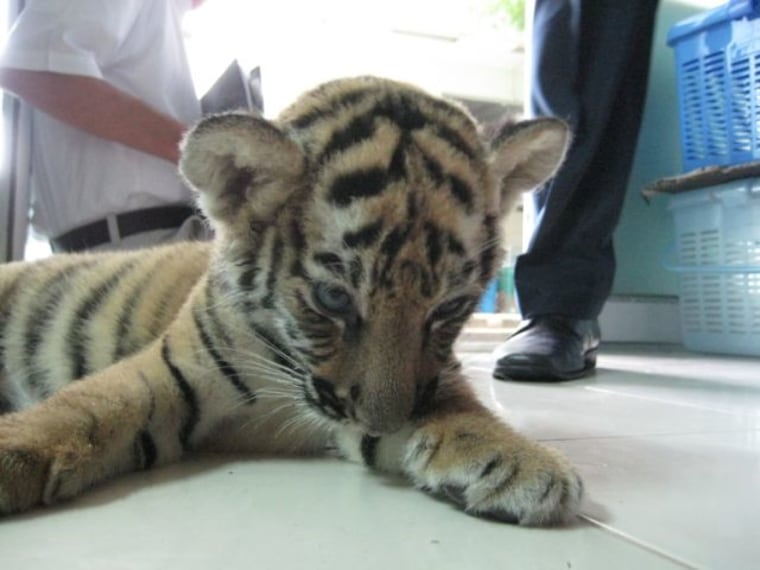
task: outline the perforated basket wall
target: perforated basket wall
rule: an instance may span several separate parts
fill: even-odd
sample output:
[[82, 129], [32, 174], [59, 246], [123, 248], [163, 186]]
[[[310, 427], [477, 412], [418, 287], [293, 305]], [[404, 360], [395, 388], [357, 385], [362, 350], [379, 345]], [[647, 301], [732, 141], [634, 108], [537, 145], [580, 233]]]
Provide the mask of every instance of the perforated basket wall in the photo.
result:
[[681, 324], [685, 347], [700, 351], [760, 356], [760, 179], [747, 179], [677, 195], [671, 198], [670, 207], [674, 215], [678, 264], [670, 267], [679, 273]]
[[760, 158], [760, 0], [735, 0], [720, 7], [677, 24], [669, 32], [668, 42], [675, 50], [683, 170], [687, 171], [706, 166], [736, 164]]

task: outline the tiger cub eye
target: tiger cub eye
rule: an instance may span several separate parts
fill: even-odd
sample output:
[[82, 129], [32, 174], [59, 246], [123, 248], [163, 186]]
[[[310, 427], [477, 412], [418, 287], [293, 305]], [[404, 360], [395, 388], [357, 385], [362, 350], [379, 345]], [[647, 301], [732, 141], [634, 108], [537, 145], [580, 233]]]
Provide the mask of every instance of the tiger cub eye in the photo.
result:
[[344, 315], [353, 311], [353, 303], [351, 295], [344, 289], [335, 285], [323, 283], [318, 283], [314, 288], [313, 293], [313, 297], [317, 305], [323, 310], [327, 312], [339, 315]]

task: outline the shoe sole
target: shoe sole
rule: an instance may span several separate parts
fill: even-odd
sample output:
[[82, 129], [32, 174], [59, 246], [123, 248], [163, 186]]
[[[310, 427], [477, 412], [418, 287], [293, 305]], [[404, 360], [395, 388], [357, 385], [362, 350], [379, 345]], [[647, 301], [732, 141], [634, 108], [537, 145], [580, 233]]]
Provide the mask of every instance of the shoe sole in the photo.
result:
[[565, 372], [550, 368], [543, 368], [535, 364], [511, 363], [497, 364], [492, 376], [499, 380], [529, 381], [538, 382], [555, 382], [572, 380], [581, 378], [589, 375], [594, 372], [596, 365], [597, 350], [591, 350], [584, 355], [584, 366], [582, 369]]

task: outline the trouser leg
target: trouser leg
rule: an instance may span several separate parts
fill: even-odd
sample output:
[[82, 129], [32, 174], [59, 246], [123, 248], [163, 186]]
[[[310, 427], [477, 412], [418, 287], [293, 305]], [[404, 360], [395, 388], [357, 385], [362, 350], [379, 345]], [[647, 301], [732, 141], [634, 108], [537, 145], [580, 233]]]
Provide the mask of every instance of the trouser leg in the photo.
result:
[[526, 253], [518, 258], [515, 277], [521, 311], [526, 318], [546, 314], [558, 314], [578, 319], [596, 318], [611, 291], [615, 268], [612, 236], [620, 215], [636, 145], [646, 92], [656, 0], [621, 2], [617, 0], [536, 0], [531, 107], [536, 116], [556, 116], [566, 119], [574, 129], [574, 140], [565, 163], [553, 181], [535, 195], [539, 224]]

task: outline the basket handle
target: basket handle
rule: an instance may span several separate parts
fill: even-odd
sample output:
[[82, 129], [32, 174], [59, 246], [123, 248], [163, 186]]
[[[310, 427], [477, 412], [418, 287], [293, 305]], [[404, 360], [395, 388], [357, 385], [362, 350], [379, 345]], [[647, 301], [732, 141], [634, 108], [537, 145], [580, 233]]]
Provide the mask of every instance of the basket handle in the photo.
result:
[[727, 8], [728, 12], [732, 17], [732, 19], [737, 19], [741, 17], [751, 16], [755, 15], [760, 7], [760, 2], [757, 0], [729, 0]]
[[760, 273], [760, 265], [682, 265], [674, 262], [676, 255], [676, 244], [672, 243], [667, 247], [662, 259], [662, 265], [666, 270], [677, 273], [698, 274], [706, 273], [713, 274], [757, 273]]

